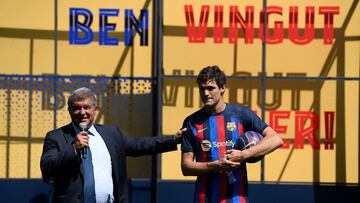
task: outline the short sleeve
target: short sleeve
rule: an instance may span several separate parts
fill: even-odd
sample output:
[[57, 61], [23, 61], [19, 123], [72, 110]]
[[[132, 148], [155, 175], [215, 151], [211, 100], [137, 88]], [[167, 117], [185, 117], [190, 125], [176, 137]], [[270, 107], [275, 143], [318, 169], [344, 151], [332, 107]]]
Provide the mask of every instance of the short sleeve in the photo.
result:
[[247, 108], [245, 108], [244, 113], [245, 111], [246, 124], [244, 127], [245, 131], [256, 131], [260, 133], [262, 133], [265, 128], [269, 126], [268, 125], [254, 113], [251, 109]]
[[185, 120], [183, 124], [183, 128], [186, 127], [187, 129], [187, 130], [183, 135], [181, 141], [181, 150], [184, 152], [193, 152], [192, 142], [193, 144], [191, 133], [191, 126], [187, 120]]

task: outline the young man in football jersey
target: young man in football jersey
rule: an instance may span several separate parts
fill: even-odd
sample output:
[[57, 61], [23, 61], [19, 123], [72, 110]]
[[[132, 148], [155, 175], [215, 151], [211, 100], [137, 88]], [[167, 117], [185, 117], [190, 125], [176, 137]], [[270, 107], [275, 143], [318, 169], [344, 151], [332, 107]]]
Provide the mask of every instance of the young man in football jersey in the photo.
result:
[[[247, 189], [248, 185], [246, 167], [246, 160], [262, 157], [281, 146], [283, 142], [280, 136], [247, 107], [225, 103], [224, 96], [226, 79], [224, 74], [218, 66], [210, 66], [202, 69], [197, 78], [197, 82], [201, 99], [204, 105], [201, 109], [189, 116], [184, 120], [183, 127], [187, 129], [182, 138], [182, 157], [181, 164], [183, 175], [188, 176], [198, 176], [195, 186], [194, 202], [200, 202], [214, 203], [231, 201], [243, 203], [247, 202]], [[248, 131], [255, 131], [261, 133], [264, 137], [255, 147], [241, 151], [232, 148], [241, 134]]]

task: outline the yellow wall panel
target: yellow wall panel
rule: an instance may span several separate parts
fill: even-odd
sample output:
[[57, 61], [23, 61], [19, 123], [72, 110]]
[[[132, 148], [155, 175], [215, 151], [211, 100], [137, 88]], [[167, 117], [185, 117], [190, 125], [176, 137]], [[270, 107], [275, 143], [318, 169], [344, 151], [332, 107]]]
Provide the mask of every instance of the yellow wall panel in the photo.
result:
[[6, 174], [7, 170], [6, 168], [7, 164], [6, 165], [7, 161], [7, 156], [6, 158], [7, 152], [6, 145], [6, 141], [2, 141], [4, 140], [0, 141], [0, 178], [6, 178]]
[[40, 163], [40, 158], [42, 153], [42, 149], [43, 145], [41, 144], [32, 144], [31, 147], [31, 156], [30, 160], [31, 164], [30, 170], [31, 172], [30, 177], [33, 178], [41, 178]]
[[28, 144], [27, 144], [23, 142], [17, 142], [15, 141], [10, 143], [9, 160], [9, 177], [14, 178], [24, 178], [28, 177], [28, 168], [26, 167], [28, 164], [27, 157], [29, 156], [28, 153]]
[[29, 74], [30, 56], [29, 52], [30, 52], [29, 44], [30, 46], [29, 40], [23, 39], [17, 39], [0, 37], [0, 72], [3, 74]]

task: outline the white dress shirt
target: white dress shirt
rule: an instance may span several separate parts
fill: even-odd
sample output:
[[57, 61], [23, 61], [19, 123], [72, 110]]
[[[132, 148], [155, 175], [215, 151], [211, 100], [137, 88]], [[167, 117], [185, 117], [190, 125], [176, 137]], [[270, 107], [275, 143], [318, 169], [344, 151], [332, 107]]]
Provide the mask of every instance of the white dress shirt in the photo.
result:
[[99, 133], [98, 133], [95, 128], [93, 124], [88, 130], [89, 132], [89, 147], [91, 150], [92, 156], [92, 160], [94, 171], [95, 186], [96, 202], [99, 203], [111, 203], [114, 201], [113, 192], [112, 166], [110, 155], [104, 141]]
[[[89, 147], [91, 151], [92, 157], [92, 161], [94, 173], [95, 187], [96, 203], [114, 203], [113, 189], [112, 168], [111, 158], [105, 143], [102, 138], [93, 125], [87, 130], [89, 135]], [[73, 125], [77, 134], [80, 132], [80, 129]]]

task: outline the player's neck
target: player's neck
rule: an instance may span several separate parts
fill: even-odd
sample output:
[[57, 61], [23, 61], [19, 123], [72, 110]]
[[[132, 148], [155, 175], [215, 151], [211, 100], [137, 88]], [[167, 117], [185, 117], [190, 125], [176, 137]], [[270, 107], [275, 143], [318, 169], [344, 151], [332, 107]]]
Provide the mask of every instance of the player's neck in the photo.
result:
[[206, 112], [209, 114], [220, 113], [224, 111], [226, 106], [226, 103], [222, 100], [220, 100], [215, 106], [205, 107]]

